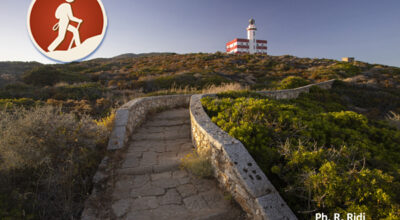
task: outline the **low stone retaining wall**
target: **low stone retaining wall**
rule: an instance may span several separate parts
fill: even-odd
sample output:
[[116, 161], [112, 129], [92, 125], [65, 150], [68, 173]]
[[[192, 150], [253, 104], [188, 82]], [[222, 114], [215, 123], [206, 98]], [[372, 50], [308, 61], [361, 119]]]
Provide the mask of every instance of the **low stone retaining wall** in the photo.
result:
[[[280, 219], [293, 220], [297, 218], [257, 164], [242, 143], [225, 132], [212, 122], [204, 110], [200, 99], [206, 96], [216, 96], [212, 94], [207, 95], [193, 95], [190, 102], [190, 111], [193, 143], [199, 153], [209, 155], [215, 171], [214, 175], [225, 189], [230, 192], [236, 201], [240, 204], [243, 209], [255, 219], [272, 220]], [[326, 89], [332, 88], [333, 80], [321, 83], [314, 84], [299, 88], [288, 90], [271, 91], [261, 92], [260, 93], [277, 99], [296, 98], [303, 92], [308, 92], [312, 86], [316, 86]]]
[[164, 108], [167, 109], [183, 106], [188, 106], [189, 104], [191, 95], [172, 95], [168, 96], [158, 96], [134, 99], [124, 105], [116, 111], [116, 117], [114, 126], [113, 131], [110, 138], [108, 146], [108, 150], [114, 150], [123, 148], [129, 139], [129, 135], [145, 120], [146, 116], [149, 112]]
[[[159, 96], [139, 98], [132, 100], [124, 105], [116, 111], [116, 117], [113, 130], [111, 134], [107, 149], [108, 151], [113, 152], [125, 148], [132, 133], [145, 121], [148, 114], [159, 110], [168, 109], [179, 107], [185, 107], [189, 106], [190, 99], [191, 95], [170, 95], [168, 96]], [[98, 218], [96, 210], [103, 209], [107, 209], [108, 203], [110, 202], [106, 190], [110, 186], [108, 181], [112, 175], [112, 165], [110, 164], [110, 160], [107, 155], [100, 164], [96, 173], [93, 178], [93, 182], [94, 186], [90, 196], [85, 203], [85, 207], [80, 218], [83, 220], [94, 220]]]
[[320, 83], [312, 84], [305, 86], [293, 89], [282, 90], [270, 91], [262, 91], [257, 93], [263, 94], [270, 97], [277, 99], [289, 99], [296, 98], [302, 93], [308, 93], [310, 88], [314, 86], [317, 86], [323, 89], [330, 89], [332, 86], [335, 80], [331, 80], [323, 82]]
[[194, 144], [200, 154], [207, 154], [211, 156], [211, 162], [215, 171], [215, 176], [225, 189], [232, 194], [234, 198], [241, 206], [241, 207], [255, 219], [266, 219], [270, 220], [281, 219], [297, 219], [291, 210], [248, 152], [241, 142], [232, 137], [213, 123], [204, 110], [200, 100], [206, 95], [193, 95], [191, 99], [190, 110], [192, 129], [192, 136]]
[[[270, 220], [281, 219], [297, 219], [293, 213], [248, 152], [241, 142], [230, 136], [213, 123], [205, 112], [199, 100], [206, 95], [172, 95], [170, 96], [160, 96], [141, 98], [135, 99], [127, 103], [117, 110], [115, 124], [109, 142], [107, 149], [112, 152], [116, 150], [123, 149], [126, 145], [132, 133], [145, 121], [148, 114], [157, 110], [173, 108], [190, 105], [190, 110], [192, 130], [192, 137], [194, 145], [200, 153], [209, 153], [212, 158], [212, 164], [215, 169], [215, 173], [216, 177], [225, 189], [229, 191], [246, 212], [250, 214], [256, 219], [266, 219]], [[106, 208], [107, 198], [104, 194], [103, 190], [107, 187], [107, 181], [110, 176], [110, 160], [107, 155], [102, 161], [93, 179], [94, 187], [91, 194], [87, 200], [82, 214], [81, 219], [97, 219], [95, 210], [101, 208]], [[315, 85], [326, 89], [331, 88], [334, 80], [289, 90], [270, 91], [260, 92], [261, 93], [277, 99], [292, 98], [296, 98], [300, 93], [309, 91], [310, 87]], [[100, 200], [102, 204], [98, 204]]]

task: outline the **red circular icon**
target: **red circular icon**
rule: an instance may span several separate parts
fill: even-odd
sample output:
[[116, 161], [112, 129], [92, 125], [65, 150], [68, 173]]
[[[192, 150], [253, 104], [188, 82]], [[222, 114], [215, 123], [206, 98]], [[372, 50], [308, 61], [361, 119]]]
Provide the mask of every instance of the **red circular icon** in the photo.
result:
[[35, 45], [42, 53], [51, 58], [61, 61], [67, 62], [84, 58], [94, 51], [100, 44], [105, 34], [107, 24], [107, 20], [103, 4], [100, 0], [33, 0], [28, 16], [28, 28], [32, 39]]

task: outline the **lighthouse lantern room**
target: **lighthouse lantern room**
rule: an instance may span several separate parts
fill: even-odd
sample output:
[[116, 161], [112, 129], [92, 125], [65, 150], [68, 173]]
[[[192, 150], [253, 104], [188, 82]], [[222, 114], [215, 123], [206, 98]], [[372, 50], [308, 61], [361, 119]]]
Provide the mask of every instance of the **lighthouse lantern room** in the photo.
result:
[[247, 39], [236, 38], [226, 44], [226, 52], [229, 53], [240, 53], [261, 54], [267, 54], [267, 41], [265, 40], [257, 40], [256, 37], [256, 33], [257, 29], [255, 25], [255, 21], [254, 19], [250, 19], [248, 28], [247, 29]]

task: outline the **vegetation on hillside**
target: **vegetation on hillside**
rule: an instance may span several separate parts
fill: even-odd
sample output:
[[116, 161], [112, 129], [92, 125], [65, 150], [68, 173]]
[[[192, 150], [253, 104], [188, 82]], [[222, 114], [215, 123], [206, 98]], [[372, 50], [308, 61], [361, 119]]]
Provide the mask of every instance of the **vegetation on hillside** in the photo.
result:
[[[308, 99], [297, 99], [298, 112], [311, 108], [319, 109], [321, 114], [326, 110], [338, 112], [349, 110], [365, 115], [368, 119], [369, 128], [382, 129], [370, 121], [389, 119], [393, 125], [398, 125], [400, 76], [400, 68], [369, 64], [362, 62], [347, 63], [326, 59], [313, 59], [288, 56], [248, 55], [230, 55], [221, 53], [209, 54], [154, 54], [126, 54], [108, 59], [97, 59], [66, 64], [46, 65], [33, 62], [0, 62], [0, 180], [0, 219], [18, 219], [23, 218], [45, 219], [52, 215], [65, 219], [78, 218], [84, 200], [90, 190], [93, 172], [104, 152], [107, 135], [112, 126], [114, 109], [136, 97], [185, 93], [214, 93], [232, 90], [236, 91], [243, 90], [287, 89], [330, 79], [341, 79], [352, 84], [336, 84], [332, 94], [315, 93], [312, 99], [320, 104], [310, 104]], [[383, 174], [397, 178], [397, 176], [382, 168]], [[229, 93], [230, 97], [242, 97], [244, 93]], [[283, 164], [284, 156], [277, 154], [281, 160], [279, 164]], [[373, 168], [381, 169], [372, 164], [369, 169], [373, 172]], [[276, 177], [277, 181], [287, 181], [281, 177]], [[269, 175], [279, 176], [268, 169]], [[381, 176], [386, 184], [387, 176]], [[292, 130], [284, 131], [289, 135]]]
[[[302, 219], [311, 219], [315, 212], [344, 214], [365, 212], [368, 219], [400, 219], [400, 132], [393, 127], [389, 126], [387, 122], [373, 119], [349, 110], [349, 103], [346, 97], [352, 97], [355, 103], [361, 105], [362, 101], [355, 99], [352, 86], [338, 82], [330, 92], [313, 87], [310, 94], [302, 94], [299, 98], [291, 100], [275, 100], [267, 98], [255, 93], [245, 92], [222, 93], [216, 98], [207, 97], [202, 99], [203, 105], [213, 121], [224, 130], [243, 143], [297, 215]], [[363, 101], [364, 107], [376, 108], [374, 101]], [[396, 95], [397, 103], [392, 103], [392, 107], [400, 107], [399, 95]]]
[[83, 207], [83, 203], [91, 189], [91, 179], [103, 155], [108, 137], [108, 132], [105, 126], [98, 125], [88, 115], [77, 119], [75, 115], [63, 113], [60, 108], [48, 107], [36, 107], [29, 110], [22, 109], [12, 112], [0, 112], [0, 219], [54, 219], [55, 215], [59, 219], [74, 219], [78, 218]]
[[289, 56], [248, 55], [250, 54], [230, 55], [221, 53], [209, 54], [155, 54], [126, 54], [110, 59], [96, 59], [88, 61], [53, 65], [41, 65], [37, 63], [20, 63], [6, 62], [0, 63], [0, 75], [12, 75], [14, 79], [0, 86], [0, 98], [9, 100], [25, 98], [30, 98], [36, 102], [51, 103], [68, 107], [71, 111], [79, 112], [83, 109], [94, 117], [103, 117], [112, 109], [132, 98], [149, 95], [170, 94], [169, 89], [175, 92], [199, 92], [211, 86], [218, 86], [223, 84], [236, 83], [253, 90], [272, 89], [283, 89], [301, 86], [311, 83], [333, 79], [341, 79], [370, 87], [381, 88], [400, 88], [400, 68], [378, 65], [373, 65], [361, 62], [347, 63], [326, 59], [300, 58]]
[[21, 75], [35, 67], [41, 66], [42, 64], [35, 62], [0, 62], [0, 88], [6, 86], [4, 85], [15, 83]]
[[282, 89], [291, 89], [301, 87], [309, 84], [309, 81], [298, 76], [290, 76], [288, 77], [287, 77], [280, 82], [280, 86], [277, 88]]

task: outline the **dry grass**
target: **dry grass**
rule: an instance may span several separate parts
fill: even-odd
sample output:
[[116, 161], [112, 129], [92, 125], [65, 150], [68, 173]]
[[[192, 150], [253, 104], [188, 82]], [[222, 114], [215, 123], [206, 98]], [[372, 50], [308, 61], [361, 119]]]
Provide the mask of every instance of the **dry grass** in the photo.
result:
[[17, 109], [13, 112], [0, 112], [0, 219], [25, 219], [28, 214], [37, 219], [51, 219], [56, 216], [60, 219], [74, 219], [78, 217], [84, 200], [90, 191], [91, 178], [102, 156], [102, 152], [106, 144], [108, 133], [104, 127], [96, 125], [95, 121], [87, 116], [81, 116], [78, 120], [74, 114], [64, 113], [58, 108], [48, 106], [29, 110], [23, 109]]
[[59, 82], [57, 83], [53, 86], [57, 88], [62, 87], [66, 87], [70, 85], [69, 83], [65, 82]]
[[167, 94], [193, 94], [199, 92], [196, 89], [189, 86], [181, 87], [179, 87], [174, 84], [175, 85], [172, 85], [170, 89], [164, 90], [160, 90], [154, 93]]
[[115, 110], [112, 110], [110, 115], [106, 116], [106, 117], [95, 121], [97, 125], [97, 126], [101, 126], [105, 128], [105, 129], [111, 133], [114, 126], [114, 122], [115, 120], [116, 114]]
[[239, 83], [234, 82], [236, 83], [223, 83], [220, 85], [211, 85], [201, 90], [191, 87], [187, 86], [182, 88], [175, 85], [173, 85], [170, 89], [166, 90], [159, 90], [159, 91], [147, 94], [149, 96], [161, 95], [180, 94], [212, 94], [231, 91], [234, 91], [249, 90], [249, 86], [244, 86]]
[[248, 86], [244, 86], [239, 83], [235, 83], [224, 83], [218, 86], [212, 85], [202, 90], [202, 93], [205, 94], [221, 93], [222, 92], [234, 91], [249, 90], [249, 88]]
[[183, 158], [181, 160], [181, 168], [185, 168], [186, 169], [195, 175], [204, 178], [208, 178], [212, 177], [213, 173], [213, 169], [211, 163], [210, 158], [204, 155], [199, 155], [196, 151], [192, 151], [194, 152], [188, 154]]

